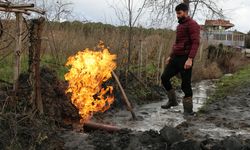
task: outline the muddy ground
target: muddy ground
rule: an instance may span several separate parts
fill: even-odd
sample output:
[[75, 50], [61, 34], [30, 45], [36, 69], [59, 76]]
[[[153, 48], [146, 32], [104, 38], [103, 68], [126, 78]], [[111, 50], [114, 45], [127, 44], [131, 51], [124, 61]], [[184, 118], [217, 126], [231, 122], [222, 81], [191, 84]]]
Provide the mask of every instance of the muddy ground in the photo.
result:
[[[159, 106], [167, 101], [165, 100], [158, 102], [152, 101], [152, 103], [144, 105], [139, 105], [137, 110], [140, 114], [137, 121], [133, 121], [127, 118], [129, 113], [116, 112], [116, 109], [112, 109], [103, 115], [97, 115], [93, 120], [115, 125], [123, 128], [119, 132], [113, 133], [108, 133], [104, 131], [85, 132], [81, 131], [74, 131], [77, 125], [68, 123], [73, 120], [79, 120], [76, 108], [70, 102], [69, 97], [63, 93], [67, 87], [66, 83], [58, 80], [54, 72], [45, 68], [41, 70], [42, 81], [42, 95], [44, 102], [46, 117], [27, 117], [27, 113], [30, 112], [29, 104], [30, 88], [28, 80], [28, 76], [24, 74], [20, 78], [21, 87], [18, 93], [18, 101], [8, 99], [10, 93], [2, 91], [9, 91], [3, 88], [0, 95], [1, 103], [2, 112], [6, 112], [14, 107], [16, 111], [20, 111], [20, 116], [24, 115], [25, 119], [20, 118], [22, 124], [18, 124], [19, 120], [12, 120], [16, 119], [16, 115], [7, 113], [0, 114], [0, 128], [1, 132], [0, 139], [0, 149], [10, 145], [19, 145], [13, 149], [22, 149], [26, 148], [45, 149], [86, 150], [160, 150], [168, 149], [177, 150], [196, 150], [200, 149], [207, 150], [212, 149], [217, 150], [221, 149], [224, 150], [245, 150], [250, 149], [250, 83], [246, 83], [237, 88], [228, 96], [209, 105], [195, 116], [191, 117], [183, 117], [181, 105], [170, 110], [161, 110]], [[195, 108], [196, 112], [203, 104], [208, 95], [204, 91], [210, 93], [209, 89], [214, 88], [211, 82], [204, 81], [196, 85], [194, 91], [196, 91], [194, 99]], [[179, 99], [183, 96], [179, 93]], [[13, 131], [18, 132], [16, 136]], [[23, 104], [26, 106], [24, 110]], [[15, 140], [13, 144], [13, 137]]]
[[80, 149], [117, 150], [162, 150], [166, 149], [179, 150], [207, 150], [211, 149], [216, 150], [245, 150], [250, 149], [250, 83], [247, 83], [235, 89], [233, 93], [224, 98], [206, 106], [206, 108], [201, 112], [197, 113], [197, 115], [192, 117], [184, 117], [186, 121], [183, 122], [176, 126], [165, 126], [159, 131], [155, 129], [144, 131], [137, 131], [128, 129], [124, 129], [116, 133], [109, 133], [102, 131], [97, 131], [89, 133], [83, 133], [69, 132], [65, 131], [60, 134], [65, 142], [65, 149]]

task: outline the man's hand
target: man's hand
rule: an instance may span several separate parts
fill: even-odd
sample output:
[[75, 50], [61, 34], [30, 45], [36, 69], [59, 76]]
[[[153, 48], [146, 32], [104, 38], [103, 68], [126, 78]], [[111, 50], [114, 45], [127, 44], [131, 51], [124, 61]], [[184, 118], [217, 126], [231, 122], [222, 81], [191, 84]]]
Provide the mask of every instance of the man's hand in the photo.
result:
[[168, 65], [171, 59], [171, 57], [169, 57], [165, 60], [165, 64]]
[[184, 69], [190, 69], [192, 67], [193, 63], [193, 59], [192, 58], [188, 58], [188, 60], [186, 62], [184, 66]]

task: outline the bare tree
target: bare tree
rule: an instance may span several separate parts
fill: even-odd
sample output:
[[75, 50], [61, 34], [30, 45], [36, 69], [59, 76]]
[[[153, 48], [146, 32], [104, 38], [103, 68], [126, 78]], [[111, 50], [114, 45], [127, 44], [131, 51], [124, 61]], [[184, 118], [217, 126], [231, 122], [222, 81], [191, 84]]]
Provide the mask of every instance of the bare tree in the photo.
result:
[[63, 18], [64, 19], [68, 17], [72, 12], [72, 9], [71, 11], [70, 6], [74, 3], [63, 0], [57, 0], [55, 4], [55, 17], [57, 21], [59, 21]]
[[128, 55], [127, 64], [126, 75], [129, 71], [129, 70], [131, 62], [132, 41], [133, 37], [133, 27], [135, 27], [145, 8], [147, 4], [147, 0], [143, 0], [138, 4], [137, 2], [137, 5], [135, 4], [136, 0], [123, 0], [118, 3], [122, 6], [120, 7], [115, 3], [111, 5], [110, 5], [114, 10], [117, 17], [120, 21], [121, 24], [126, 25], [129, 27], [128, 32]]
[[207, 17], [209, 16], [212, 17], [224, 17], [222, 9], [218, 7], [218, 0], [148, 0], [148, 3], [147, 8], [151, 10], [151, 15], [154, 16], [153, 22], [151, 23], [155, 23], [156, 22], [160, 24], [161, 23], [165, 23], [170, 21], [171, 22], [174, 18], [175, 20], [175, 6], [182, 2], [187, 4], [189, 6], [190, 10], [190, 16], [193, 17], [197, 14], [201, 14]]

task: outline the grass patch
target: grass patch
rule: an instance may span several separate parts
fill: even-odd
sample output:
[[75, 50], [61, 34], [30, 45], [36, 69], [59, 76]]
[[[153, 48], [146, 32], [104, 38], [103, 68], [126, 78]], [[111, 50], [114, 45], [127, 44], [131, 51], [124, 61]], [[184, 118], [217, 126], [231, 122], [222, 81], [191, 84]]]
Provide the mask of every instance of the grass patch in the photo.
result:
[[[41, 66], [46, 66], [55, 70], [60, 80], [65, 80], [64, 78], [64, 74], [67, 73], [68, 69], [68, 68], [64, 66], [65, 61], [66, 63], [66, 58], [64, 63], [62, 60], [63, 63], [60, 62], [60, 63], [57, 62], [54, 57], [48, 54], [47, 54], [41, 57]], [[13, 81], [13, 65], [14, 61], [13, 60], [13, 56], [11, 55], [7, 57], [7, 58], [0, 62], [0, 79], [7, 82], [12, 83]], [[21, 73], [26, 73], [28, 70], [28, 56], [26, 55], [22, 55], [21, 62]]]
[[[14, 68], [12, 67], [14, 67], [13, 63], [14, 65], [13, 56], [11, 55], [9, 56], [0, 62], [0, 79], [7, 82], [12, 83], [13, 79], [13, 74]], [[21, 73], [23, 73], [27, 71], [28, 69], [28, 56], [24, 55], [21, 58]]]
[[68, 72], [68, 68], [64, 65], [66, 62], [66, 58], [62, 60], [59, 62], [57, 62], [53, 56], [49, 55], [44, 55], [41, 59], [41, 65], [42, 67], [45, 66], [49, 68], [51, 68], [56, 71], [57, 75], [58, 78], [63, 81], [65, 80], [64, 75]]
[[216, 84], [216, 88], [214, 94], [208, 98], [207, 102], [205, 104], [200, 110], [200, 112], [205, 111], [208, 105], [216, 101], [224, 99], [226, 96], [231, 94], [235, 92], [238, 87], [243, 86], [250, 83], [250, 65], [247, 65], [235, 73], [231, 76], [225, 76], [218, 80]]

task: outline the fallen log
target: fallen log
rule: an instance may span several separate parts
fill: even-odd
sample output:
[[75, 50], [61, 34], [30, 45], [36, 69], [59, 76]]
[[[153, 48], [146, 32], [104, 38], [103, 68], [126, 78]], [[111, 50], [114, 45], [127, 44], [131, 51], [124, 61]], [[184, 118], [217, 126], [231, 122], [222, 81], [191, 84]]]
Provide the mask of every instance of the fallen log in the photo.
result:
[[84, 133], [85, 132], [89, 132], [99, 130], [107, 131], [108, 132], [116, 132], [120, 130], [121, 130], [121, 129], [115, 126], [105, 124], [97, 123], [96, 123], [89, 121], [90, 122], [85, 122], [83, 126]]

